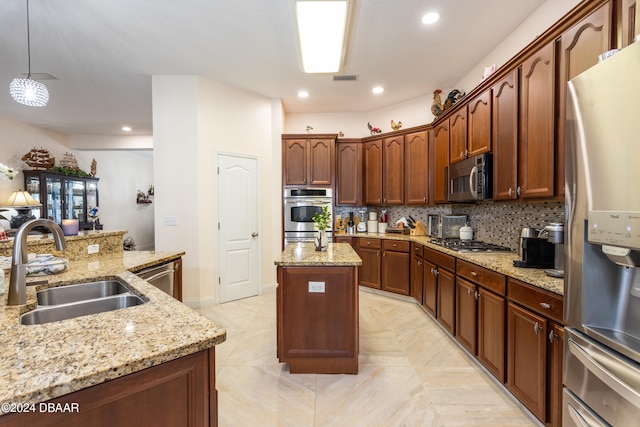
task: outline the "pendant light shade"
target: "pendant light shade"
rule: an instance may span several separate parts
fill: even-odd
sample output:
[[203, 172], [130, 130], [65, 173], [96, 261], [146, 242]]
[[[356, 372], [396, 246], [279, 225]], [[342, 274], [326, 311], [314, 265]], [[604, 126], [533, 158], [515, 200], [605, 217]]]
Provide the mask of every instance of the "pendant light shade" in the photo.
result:
[[14, 78], [10, 84], [10, 93], [12, 97], [16, 102], [29, 106], [45, 107], [49, 99], [49, 94], [45, 85], [31, 78], [30, 44], [30, 30], [29, 7], [29, 0], [26, 0], [27, 23], [28, 71], [27, 78]]
[[14, 78], [10, 84], [10, 93], [12, 97], [16, 102], [29, 106], [41, 107], [46, 106], [49, 99], [49, 94], [45, 85], [39, 82], [34, 80], [30, 78]]

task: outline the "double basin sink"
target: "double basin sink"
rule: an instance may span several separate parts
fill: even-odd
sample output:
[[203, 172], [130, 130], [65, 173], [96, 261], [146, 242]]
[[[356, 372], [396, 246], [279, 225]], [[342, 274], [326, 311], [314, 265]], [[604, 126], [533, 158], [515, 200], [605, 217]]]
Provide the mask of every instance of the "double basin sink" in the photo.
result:
[[24, 325], [31, 325], [48, 323], [135, 306], [146, 303], [143, 299], [132, 291], [126, 283], [118, 279], [109, 279], [97, 281], [70, 285], [45, 289], [37, 292], [37, 308], [20, 316], [20, 323]]

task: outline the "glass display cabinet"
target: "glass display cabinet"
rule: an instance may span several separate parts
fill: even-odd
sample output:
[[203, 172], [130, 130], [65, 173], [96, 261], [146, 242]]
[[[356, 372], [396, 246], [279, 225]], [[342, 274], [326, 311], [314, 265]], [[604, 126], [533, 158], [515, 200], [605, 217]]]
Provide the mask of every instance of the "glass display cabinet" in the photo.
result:
[[32, 209], [32, 214], [37, 218], [48, 218], [59, 224], [64, 219], [78, 219], [80, 229], [92, 229], [92, 224], [88, 219], [88, 210], [94, 207], [98, 207], [98, 185], [99, 179], [94, 177], [79, 177], [46, 171], [26, 170], [24, 172], [25, 187], [34, 199], [42, 203], [42, 207]]

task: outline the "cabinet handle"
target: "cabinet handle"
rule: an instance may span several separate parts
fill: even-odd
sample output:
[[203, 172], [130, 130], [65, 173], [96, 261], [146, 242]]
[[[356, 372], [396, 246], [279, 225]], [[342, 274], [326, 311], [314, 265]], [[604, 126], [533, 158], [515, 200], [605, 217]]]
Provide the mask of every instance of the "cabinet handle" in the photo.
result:
[[385, 205], [387, 203], [387, 199], [385, 197], [384, 201]]
[[397, 247], [397, 243], [396, 245], [394, 242], [393, 247]]
[[418, 264], [417, 262], [418, 265], [422, 265], [422, 261], [418, 260]]
[[367, 241], [367, 245], [371, 245], [371, 242], [369, 241]]
[[472, 295], [473, 294], [473, 290], [471, 288], [467, 288], [467, 291], [468, 295]]
[[384, 253], [383, 251], [382, 256], [385, 257], [386, 255], [385, 251]]
[[471, 271], [471, 275], [475, 277], [476, 275], [477, 277], [477, 273], [475, 271]]
[[426, 203], [426, 197], [423, 197], [423, 202]]
[[519, 185], [516, 190], [517, 197], [518, 196], [520, 196], [522, 192], [522, 189]]
[[555, 335], [553, 331], [554, 330], [550, 331], [548, 338], [549, 338], [550, 343], [553, 343], [555, 338]]
[[551, 309], [551, 305], [549, 303], [545, 303], [544, 302], [540, 303], [540, 306], [545, 309]]
[[511, 187], [510, 187], [508, 191], [509, 198], [510, 197], [512, 197], [513, 193], [513, 191]]
[[476, 291], [474, 297], [475, 295], [475, 299], [478, 300], [480, 295], [480, 293]]
[[437, 268], [434, 270], [434, 275], [437, 276], [439, 275], [439, 272]]
[[380, 251], [377, 251], [376, 254], [377, 257], [381, 256], [380, 255]]
[[536, 322], [534, 326], [534, 332], [538, 335], [541, 330], [542, 329], [539, 323], [540, 322]]
[[465, 154], [464, 151], [461, 151], [460, 153], [460, 157], [463, 158], [465, 158]]

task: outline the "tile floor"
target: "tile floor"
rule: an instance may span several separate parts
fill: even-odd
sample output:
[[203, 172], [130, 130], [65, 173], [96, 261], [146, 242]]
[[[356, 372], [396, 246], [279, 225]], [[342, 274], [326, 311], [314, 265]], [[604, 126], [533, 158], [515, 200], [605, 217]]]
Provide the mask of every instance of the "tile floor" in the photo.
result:
[[415, 304], [364, 290], [360, 290], [360, 347], [358, 375], [336, 375], [290, 374], [286, 365], [279, 363], [276, 357], [276, 304], [275, 291], [271, 290], [262, 295], [202, 309], [201, 313], [227, 329], [227, 341], [216, 348], [216, 363], [220, 426], [318, 426], [412, 426], [538, 426], [507, 393], [498, 386]]

